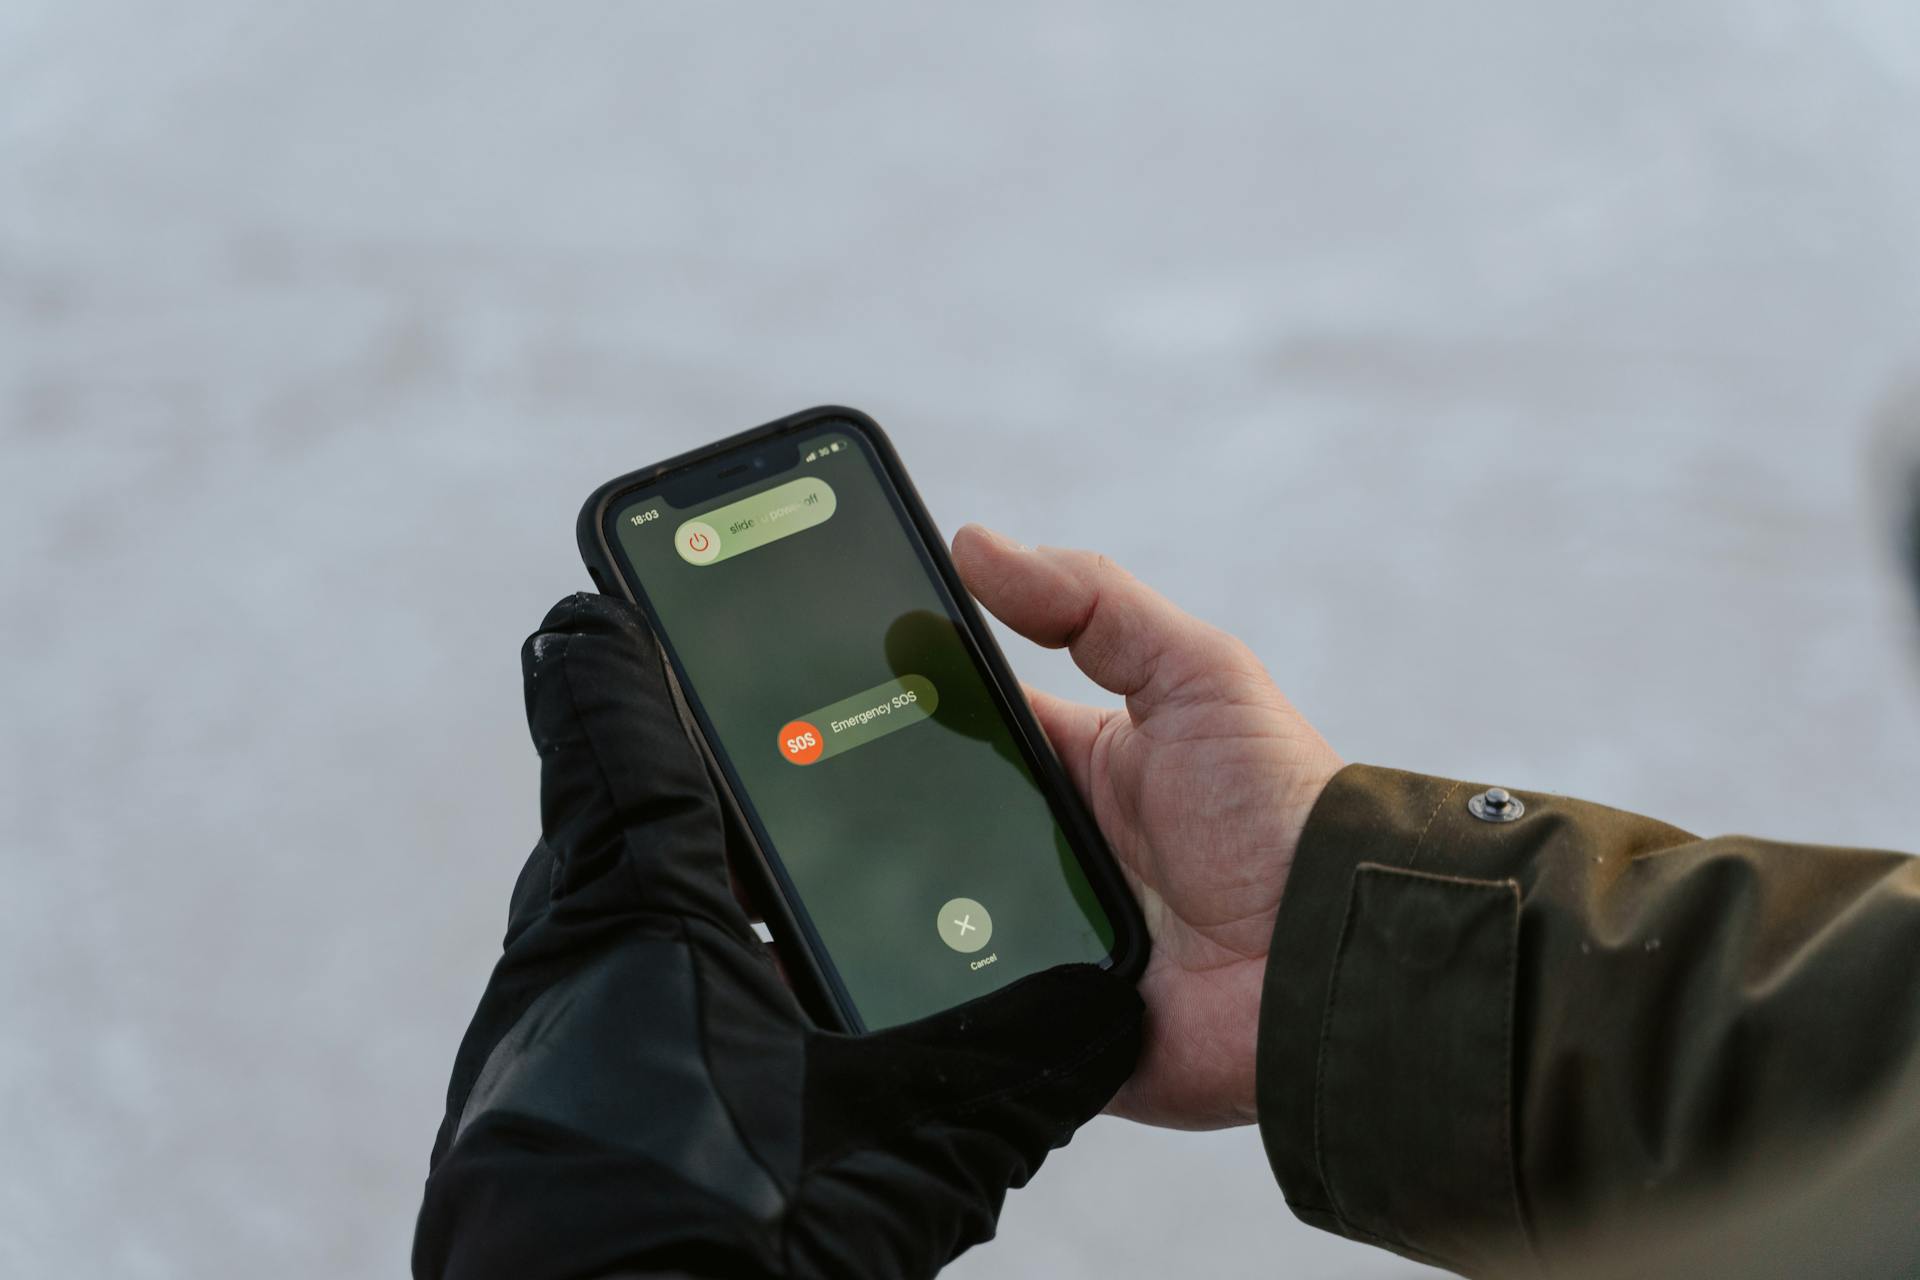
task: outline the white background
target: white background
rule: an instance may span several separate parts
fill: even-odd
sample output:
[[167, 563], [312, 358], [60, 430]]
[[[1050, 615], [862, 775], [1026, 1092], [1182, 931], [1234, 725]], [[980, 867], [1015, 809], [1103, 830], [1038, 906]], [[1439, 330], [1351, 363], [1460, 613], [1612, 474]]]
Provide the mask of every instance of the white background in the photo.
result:
[[[535, 757], [524, 740], [516, 647], [554, 599], [585, 584], [571, 540], [578, 501], [608, 475], [821, 400], [861, 405], [890, 426], [937, 519], [1106, 550], [1189, 608], [1241, 633], [1346, 757], [1609, 800], [1697, 829], [1912, 847], [1920, 841], [1920, 655], [1876, 501], [1873, 418], [1920, 354], [1920, 21], [1910, 3], [1173, 5], [788, 6], [7, 1], [0, 9], [0, 1002], [0, 1274], [134, 1277], [367, 1277], [400, 1275], [452, 1054], [497, 949], [510, 884], [535, 834]], [[1409, 1276], [1417, 1269], [1293, 1223], [1250, 1129], [1196, 1137], [1098, 1121], [1008, 1205], [1000, 1240], [952, 1270], [963, 1277]], [[1056, 690], [1082, 687], [1063, 660], [1015, 647], [1015, 666]]]

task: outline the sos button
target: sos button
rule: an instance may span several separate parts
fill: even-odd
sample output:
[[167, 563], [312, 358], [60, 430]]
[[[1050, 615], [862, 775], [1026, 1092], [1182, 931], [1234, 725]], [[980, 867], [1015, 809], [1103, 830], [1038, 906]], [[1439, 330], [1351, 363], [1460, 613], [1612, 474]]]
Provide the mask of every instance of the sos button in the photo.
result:
[[790, 762], [799, 765], [811, 764], [819, 759], [824, 748], [824, 742], [820, 731], [811, 723], [805, 720], [794, 720], [781, 728], [778, 735], [780, 749], [784, 758]]

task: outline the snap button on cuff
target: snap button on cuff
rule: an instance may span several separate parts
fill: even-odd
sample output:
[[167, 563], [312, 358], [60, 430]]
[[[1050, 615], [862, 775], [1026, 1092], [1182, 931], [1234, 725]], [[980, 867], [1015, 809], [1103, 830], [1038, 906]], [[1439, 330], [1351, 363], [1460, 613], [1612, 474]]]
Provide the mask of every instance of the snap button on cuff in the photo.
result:
[[1471, 797], [1466, 804], [1472, 816], [1484, 821], [1495, 823], [1509, 822], [1520, 818], [1525, 812], [1524, 803], [1517, 797], [1498, 787], [1493, 787]]

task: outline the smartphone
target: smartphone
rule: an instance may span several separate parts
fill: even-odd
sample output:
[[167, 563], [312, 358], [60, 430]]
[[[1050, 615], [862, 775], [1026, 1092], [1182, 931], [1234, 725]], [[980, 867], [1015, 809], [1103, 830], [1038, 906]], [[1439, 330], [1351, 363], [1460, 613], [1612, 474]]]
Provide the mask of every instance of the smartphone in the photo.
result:
[[790, 980], [817, 1022], [846, 1032], [879, 1029], [936, 1013], [1050, 966], [1086, 961], [1137, 977], [1149, 950], [1144, 924], [1108, 849], [1057, 762], [888, 439], [872, 419], [850, 408], [823, 407], [796, 414], [603, 484], [585, 503], [576, 529], [581, 553], [600, 590], [629, 598], [645, 612], [665, 654], [678, 705], [700, 743], [730, 816], [731, 862], [765, 918]]

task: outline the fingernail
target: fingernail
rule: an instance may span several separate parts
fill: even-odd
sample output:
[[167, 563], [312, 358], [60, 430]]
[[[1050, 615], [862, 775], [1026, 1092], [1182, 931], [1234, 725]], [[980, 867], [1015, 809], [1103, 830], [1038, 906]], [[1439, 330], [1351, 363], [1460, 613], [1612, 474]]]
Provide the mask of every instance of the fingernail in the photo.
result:
[[983, 525], [975, 525], [987, 536], [1005, 548], [1020, 552], [1027, 552], [1031, 550], [1029, 546], [993, 529]]

